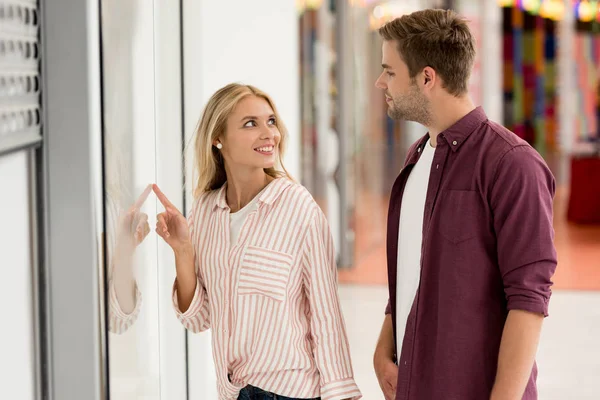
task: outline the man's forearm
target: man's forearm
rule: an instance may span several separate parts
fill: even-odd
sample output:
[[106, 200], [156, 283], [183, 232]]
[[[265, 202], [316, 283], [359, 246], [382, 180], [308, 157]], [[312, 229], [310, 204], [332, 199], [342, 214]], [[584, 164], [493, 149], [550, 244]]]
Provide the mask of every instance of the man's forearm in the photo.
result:
[[385, 318], [376, 349], [374, 357], [375, 363], [380, 358], [388, 359], [393, 361], [394, 355], [394, 345], [393, 328], [391, 315], [387, 314]]
[[538, 346], [543, 319], [543, 315], [519, 310], [511, 310], [508, 315], [504, 329], [500, 349], [496, 379], [490, 400], [521, 400], [531, 374]]

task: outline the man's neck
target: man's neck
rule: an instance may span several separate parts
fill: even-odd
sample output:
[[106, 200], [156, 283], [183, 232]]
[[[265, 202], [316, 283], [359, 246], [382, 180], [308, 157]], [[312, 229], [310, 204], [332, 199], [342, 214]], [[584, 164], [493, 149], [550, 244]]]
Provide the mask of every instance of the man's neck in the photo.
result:
[[438, 107], [436, 107], [439, 111], [433, 115], [432, 122], [427, 126], [429, 133], [432, 147], [437, 147], [437, 138], [440, 133], [451, 127], [476, 108], [470, 97], [467, 95], [460, 97], [452, 97], [443, 99]]

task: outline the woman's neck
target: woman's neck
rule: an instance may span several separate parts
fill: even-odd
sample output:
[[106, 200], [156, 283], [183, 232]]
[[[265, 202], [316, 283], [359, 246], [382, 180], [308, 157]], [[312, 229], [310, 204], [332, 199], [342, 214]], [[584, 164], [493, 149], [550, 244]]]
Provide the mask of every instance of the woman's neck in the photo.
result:
[[262, 169], [254, 173], [229, 173], [232, 171], [227, 171], [227, 188], [226, 199], [231, 212], [237, 212], [253, 200], [274, 178], [266, 174]]

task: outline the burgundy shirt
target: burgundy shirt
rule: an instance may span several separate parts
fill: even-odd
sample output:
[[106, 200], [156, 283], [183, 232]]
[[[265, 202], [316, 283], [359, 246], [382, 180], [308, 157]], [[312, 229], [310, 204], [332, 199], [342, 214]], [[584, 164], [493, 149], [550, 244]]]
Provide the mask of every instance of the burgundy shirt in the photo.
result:
[[[489, 399], [496, 375], [500, 344], [504, 326], [509, 310], [517, 309], [547, 315], [553, 275], [558, 263], [553, 242], [552, 207], [556, 181], [543, 159], [532, 147], [504, 127], [488, 120], [483, 110], [478, 107], [438, 136], [425, 203], [420, 283], [407, 323], [399, 364], [396, 400], [482, 400]], [[386, 313], [391, 313], [396, 341], [396, 289], [398, 233], [403, 191], [408, 177], [419, 158], [428, 138], [427, 134], [410, 148], [405, 165], [393, 185], [388, 216], [387, 249], [390, 300]], [[536, 378], [538, 368], [534, 366], [523, 399], [537, 400]]]

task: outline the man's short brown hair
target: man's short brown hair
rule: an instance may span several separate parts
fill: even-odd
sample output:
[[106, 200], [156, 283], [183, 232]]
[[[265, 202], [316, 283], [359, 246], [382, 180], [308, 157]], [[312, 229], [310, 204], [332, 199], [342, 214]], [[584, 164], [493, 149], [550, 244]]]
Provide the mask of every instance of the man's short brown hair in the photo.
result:
[[397, 18], [381, 27], [378, 31], [385, 41], [397, 41], [399, 54], [408, 67], [410, 77], [413, 78], [427, 66], [433, 68], [441, 78], [447, 91], [456, 96], [462, 95], [468, 92], [468, 82], [475, 56], [475, 42], [466, 20], [451, 10], [439, 10], [429, 9], [416, 12]]

